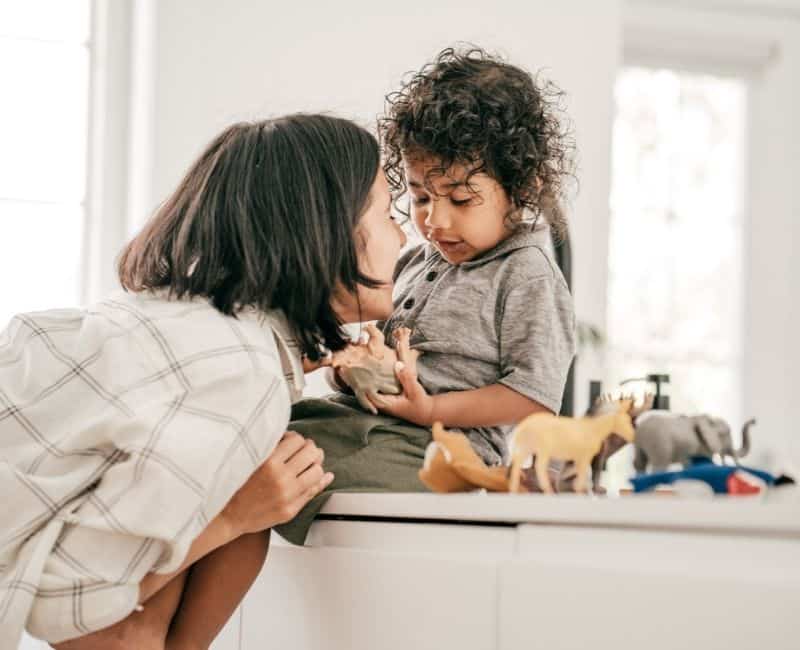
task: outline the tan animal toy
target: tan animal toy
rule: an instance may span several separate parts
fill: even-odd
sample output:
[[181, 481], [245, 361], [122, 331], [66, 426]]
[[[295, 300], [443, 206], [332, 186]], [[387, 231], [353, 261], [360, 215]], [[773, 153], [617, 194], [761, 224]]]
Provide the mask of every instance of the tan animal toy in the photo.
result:
[[368, 398], [381, 393], [398, 395], [402, 390], [395, 374], [395, 365], [398, 360], [413, 368], [420, 353], [410, 348], [410, 329], [402, 327], [393, 332], [397, 345], [397, 351], [385, 345], [385, 336], [374, 324], [368, 324], [365, 329], [367, 337], [333, 354], [331, 365], [339, 378], [352, 389], [356, 397], [363, 408], [375, 414], [378, 412]]
[[468, 438], [463, 433], [446, 431], [440, 422], [435, 422], [432, 428], [433, 441], [427, 446], [423, 468], [418, 473], [421, 482], [434, 492], [463, 492], [481, 488], [491, 491], [503, 492], [508, 491], [508, 468], [504, 466], [488, 467], [474, 450]]
[[573, 461], [576, 471], [575, 492], [586, 492], [592, 460], [598, 453], [607, 437], [614, 433], [631, 443], [635, 435], [631, 418], [632, 400], [620, 400], [615, 412], [591, 417], [571, 418], [539, 413], [529, 416], [521, 421], [512, 433], [512, 461], [509, 479], [509, 492], [520, 492], [520, 478], [523, 461], [535, 454], [534, 467], [538, 483], [544, 493], [553, 493], [547, 470], [550, 459]]
[[[594, 493], [602, 493], [603, 489], [599, 486], [602, 472], [606, 467], [606, 463], [609, 458], [628, 443], [618, 434], [614, 433], [603, 441], [600, 450], [593, 460], [591, 465], [592, 473], [592, 488]], [[592, 416], [614, 413], [618, 410], [619, 399], [629, 399], [635, 403], [635, 395], [624, 396], [616, 400], [610, 393], [598, 397], [592, 405], [587, 415]], [[637, 416], [652, 409], [655, 401], [655, 393], [646, 393], [640, 406], [631, 408], [629, 413], [635, 430]]]

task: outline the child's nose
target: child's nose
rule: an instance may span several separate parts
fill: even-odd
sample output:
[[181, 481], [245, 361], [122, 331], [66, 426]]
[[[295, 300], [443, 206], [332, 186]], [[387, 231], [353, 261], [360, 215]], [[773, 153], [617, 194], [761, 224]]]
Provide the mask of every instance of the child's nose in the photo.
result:
[[426, 226], [432, 228], [447, 229], [450, 225], [450, 217], [447, 209], [446, 202], [437, 199], [429, 202], [429, 209], [425, 221]]

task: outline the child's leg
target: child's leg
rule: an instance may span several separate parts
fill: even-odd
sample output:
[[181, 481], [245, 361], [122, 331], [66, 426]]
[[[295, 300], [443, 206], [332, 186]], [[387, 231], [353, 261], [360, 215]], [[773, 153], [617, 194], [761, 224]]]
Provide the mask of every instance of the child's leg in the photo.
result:
[[235, 610], [262, 568], [268, 550], [270, 530], [243, 536], [213, 552], [193, 565], [185, 586], [180, 606], [172, 622], [166, 642], [166, 650], [203, 650], [208, 648]]

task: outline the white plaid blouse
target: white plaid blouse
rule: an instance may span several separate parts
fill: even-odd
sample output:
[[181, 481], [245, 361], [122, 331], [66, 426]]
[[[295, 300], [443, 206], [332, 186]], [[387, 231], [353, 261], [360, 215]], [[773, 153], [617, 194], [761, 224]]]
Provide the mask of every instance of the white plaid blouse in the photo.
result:
[[137, 605], [139, 583], [149, 571], [170, 572], [180, 566], [192, 541], [273, 449], [288, 424], [291, 403], [302, 391], [303, 376], [299, 353], [282, 315], [243, 311], [238, 318], [223, 316], [205, 300], [169, 301], [160, 294], [119, 293], [87, 310], [55, 310], [16, 316], [0, 336], [0, 649], [15, 649], [24, 625], [32, 635], [54, 642], [81, 636], [125, 618]]

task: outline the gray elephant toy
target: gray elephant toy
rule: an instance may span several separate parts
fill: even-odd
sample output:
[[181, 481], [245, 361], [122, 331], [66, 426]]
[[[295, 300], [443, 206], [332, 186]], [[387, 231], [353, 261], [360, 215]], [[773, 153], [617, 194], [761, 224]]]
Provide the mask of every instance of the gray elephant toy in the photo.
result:
[[755, 424], [755, 418], [746, 422], [742, 430], [742, 446], [738, 449], [734, 449], [729, 426], [724, 420], [706, 415], [686, 416], [657, 410], [644, 413], [635, 421], [635, 447], [634, 468], [639, 475], [648, 469], [655, 472], [667, 470], [669, 465], [674, 463], [687, 464], [691, 456], [703, 456], [712, 457], [718, 453], [724, 465], [726, 457], [730, 457], [736, 463], [750, 451], [750, 427]]

